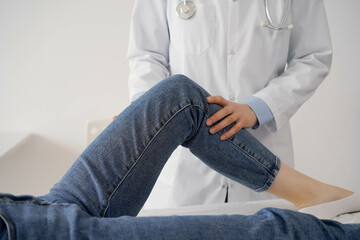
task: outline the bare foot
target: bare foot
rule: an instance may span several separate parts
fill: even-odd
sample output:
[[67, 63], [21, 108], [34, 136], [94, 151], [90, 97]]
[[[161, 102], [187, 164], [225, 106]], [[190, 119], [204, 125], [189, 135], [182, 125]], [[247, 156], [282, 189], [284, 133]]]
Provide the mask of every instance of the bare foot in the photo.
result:
[[[319, 204], [306, 207], [299, 209], [298, 211], [306, 214], [310, 214], [320, 219], [332, 219], [337, 216], [342, 214], [354, 212], [359, 212], [360, 210], [360, 194], [355, 193], [351, 193], [349, 196]], [[342, 190], [339, 192], [339, 196], [343, 194], [345, 194], [345, 195], [351, 191], [340, 189]], [[334, 190], [338, 192], [336, 189]]]
[[287, 200], [291, 202], [299, 209], [312, 206], [334, 201], [345, 198], [353, 194], [353, 192], [348, 190], [321, 182], [308, 176], [301, 173], [282, 162], [280, 170], [277, 175], [273, 183], [267, 192]]

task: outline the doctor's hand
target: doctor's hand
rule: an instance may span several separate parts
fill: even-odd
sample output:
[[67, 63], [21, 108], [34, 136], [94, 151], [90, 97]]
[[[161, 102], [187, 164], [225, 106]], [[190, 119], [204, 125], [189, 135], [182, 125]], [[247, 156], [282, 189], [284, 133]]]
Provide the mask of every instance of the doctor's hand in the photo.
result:
[[241, 104], [229, 101], [220, 96], [211, 96], [207, 98], [207, 103], [213, 103], [221, 105], [223, 108], [207, 119], [206, 124], [208, 127], [220, 120], [224, 119], [218, 123], [210, 128], [210, 133], [214, 134], [221, 130], [230, 124], [235, 123], [233, 127], [225, 133], [221, 135], [220, 139], [225, 140], [229, 138], [235, 134], [243, 128], [247, 128], [252, 127], [256, 124], [258, 120], [255, 113], [253, 111], [249, 106], [245, 104]]

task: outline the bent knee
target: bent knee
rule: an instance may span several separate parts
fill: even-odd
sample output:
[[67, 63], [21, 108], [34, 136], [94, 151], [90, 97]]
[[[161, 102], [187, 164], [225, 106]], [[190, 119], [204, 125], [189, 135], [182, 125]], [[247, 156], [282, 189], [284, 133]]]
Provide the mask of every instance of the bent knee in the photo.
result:
[[148, 92], [155, 95], [159, 99], [169, 101], [178, 102], [176, 103], [183, 102], [190, 102], [200, 104], [206, 103], [206, 98], [210, 94], [199, 85], [197, 83], [186, 76], [181, 74], [177, 74], [169, 77], [165, 79], [155, 86]]
[[181, 92], [181, 91], [189, 93], [200, 92], [206, 92], [203, 88], [194, 81], [188, 77], [184, 75], [180, 74], [176, 74], [164, 80], [165, 81], [166, 81], [167, 88], [176, 92]]
[[167, 79], [170, 85], [179, 89], [180, 88], [191, 87], [195, 87], [193, 86], [199, 85], [185, 75], [181, 74], [177, 74], [172, 76], [171, 76], [168, 78]]

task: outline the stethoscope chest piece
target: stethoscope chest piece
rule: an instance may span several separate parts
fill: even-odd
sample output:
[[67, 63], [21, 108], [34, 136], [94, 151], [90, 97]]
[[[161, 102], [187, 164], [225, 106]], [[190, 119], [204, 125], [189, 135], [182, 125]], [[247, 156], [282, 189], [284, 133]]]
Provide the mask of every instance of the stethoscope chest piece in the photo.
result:
[[176, 9], [177, 14], [180, 18], [185, 20], [188, 19], [189, 19], [194, 16], [195, 12], [196, 12], [196, 8], [194, 3], [189, 1], [183, 1], [179, 3]]

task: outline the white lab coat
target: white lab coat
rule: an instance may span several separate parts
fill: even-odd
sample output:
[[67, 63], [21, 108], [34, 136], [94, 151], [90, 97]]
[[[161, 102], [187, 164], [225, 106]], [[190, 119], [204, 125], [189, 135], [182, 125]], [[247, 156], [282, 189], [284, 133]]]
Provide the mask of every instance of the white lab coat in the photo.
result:
[[[176, 7], [181, 0], [136, 0], [133, 12], [128, 53], [130, 70], [129, 85], [131, 99], [137, 94], [146, 91], [169, 75], [184, 74], [201, 85], [212, 95], [220, 95], [237, 103], [252, 95], [260, 98], [270, 107], [275, 119], [255, 130], [248, 129], [253, 135], [284, 162], [293, 167], [292, 140], [289, 119], [312, 94], [329, 72], [332, 59], [332, 48], [323, 0], [293, 0], [287, 24], [296, 26], [292, 31], [288, 30], [277, 31], [260, 26], [262, 21], [267, 21], [263, 0], [193, 0], [198, 11], [190, 20], [182, 20], [176, 14]], [[163, 197], [169, 196], [164, 207], [173, 207], [220, 202], [224, 202], [227, 187], [229, 202], [269, 198], [269, 194], [252, 192], [239, 184], [213, 171], [190, 153], [187, 149], [180, 147], [175, 152], [160, 177], [170, 188], [170, 194], [163, 193]], [[284, 0], [269, 1], [271, 16], [274, 22], [279, 23], [283, 14]]]

